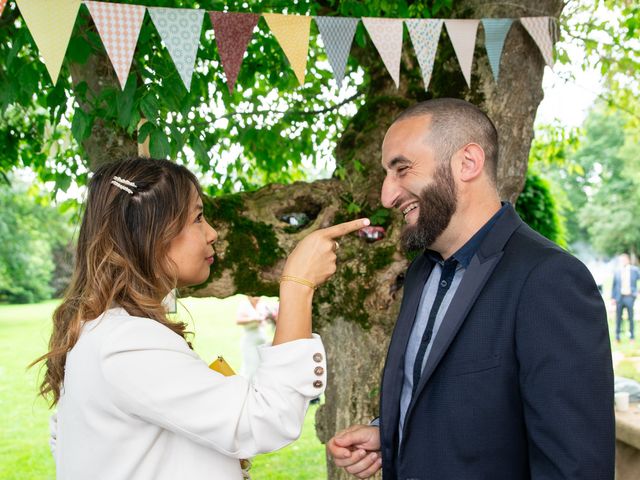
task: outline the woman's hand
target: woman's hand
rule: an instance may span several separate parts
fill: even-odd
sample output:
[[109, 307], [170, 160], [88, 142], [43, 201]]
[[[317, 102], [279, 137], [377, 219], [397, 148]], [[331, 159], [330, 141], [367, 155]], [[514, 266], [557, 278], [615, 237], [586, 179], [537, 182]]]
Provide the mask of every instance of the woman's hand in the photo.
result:
[[283, 276], [290, 276], [309, 281], [317, 286], [324, 282], [336, 272], [336, 260], [337, 240], [341, 237], [369, 225], [370, 221], [366, 219], [359, 219], [339, 224], [313, 232], [300, 241], [288, 258], [283, 271]]

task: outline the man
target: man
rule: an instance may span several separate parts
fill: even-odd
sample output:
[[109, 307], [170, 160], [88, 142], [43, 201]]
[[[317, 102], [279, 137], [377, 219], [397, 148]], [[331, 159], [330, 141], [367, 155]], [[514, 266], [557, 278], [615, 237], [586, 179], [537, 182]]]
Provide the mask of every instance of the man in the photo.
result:
[[637, 267], [631, 265], [629, 255], [625, 253], [619, 256], [619, 266], [614, 273], [612, 288], [612, 302], [616, 307], [616, 341], [620, 342], [622, 326], [622, 321], [623, 309], [626, 309], [629, 323], [630, 340], [635, 341], [634, 328], [634, 304], [637, 293], [637, 283], [640, 277], [640, 273]]
[[388, 130], [382, 146], [382, 165], [386, 172], [381, 194], [383, 206], [400, 210], [407, 222], [401, 238], [405, 249], [423, 251], [407, 270], [401, 309], [389, 347], [382, 380], [379, 424], [353, 426], [330, 439], [328, 449], [336, 464], [362, 479], [383, 468], [383, 479], [426, 480], [614, 479], [614, 447], [613, 378], [610, 348], [604, 303], [588, 270], [579, 261], [525, 225], [510, 204], [501, 204], [496, 187], [498, 141], [495, 126], [480, 110], [463, 100], [441, 99], [419, 103], [403, 113]]

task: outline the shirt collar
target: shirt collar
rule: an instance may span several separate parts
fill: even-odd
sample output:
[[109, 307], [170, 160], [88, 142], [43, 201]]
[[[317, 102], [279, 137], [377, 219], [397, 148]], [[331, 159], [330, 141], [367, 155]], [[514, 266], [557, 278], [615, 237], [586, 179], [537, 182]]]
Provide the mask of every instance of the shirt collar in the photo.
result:
[[[509, 204], [503, 201], [501, 208], [474, 234], [460, 249], [456, 251], [448, 261], [452, 259], [458, 262], [462, 267], [466, 269], [486, 236], [497, 221], [507, 209]], [[434, 261], [439, 263], [442, 265], [444, 261], [439, 253], [431, 250], [426, 250], [426, 254]]]

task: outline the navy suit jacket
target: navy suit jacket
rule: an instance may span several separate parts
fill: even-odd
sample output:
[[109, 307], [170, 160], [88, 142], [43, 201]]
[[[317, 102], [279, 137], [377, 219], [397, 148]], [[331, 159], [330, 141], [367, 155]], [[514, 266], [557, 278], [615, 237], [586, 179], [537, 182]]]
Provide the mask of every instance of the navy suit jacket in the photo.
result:
[[[612, 297], [619, 303], [622, 297], [621, 290], [621, 277], [622, 269], [618, 268], [614, 273], [613, 281], [612, 286]], [[637, 294], [637, 283], [640, 279], [640, 272], [637, 267], [631, 266], [630, 276], [631, 286], [631, 295], [635, 297]]]
[[486, 236], [468, 268], [440, 327], [417, 389], [406, 414], [402, 442], [398, 446], [398, 424], [405, 351], [425, 282], [434, 264], [425, 254], [414, 260], [407, 272], [401, 309], [389, 347], [381, 389], [380, 424], [384, 480], [504, 480], [539, 479], [612, 480], [614, 476], [615, 435], [613, 401], [613, 373], [605, 307], [592, 277], [583, 264], [524, 224], [510, 206]]

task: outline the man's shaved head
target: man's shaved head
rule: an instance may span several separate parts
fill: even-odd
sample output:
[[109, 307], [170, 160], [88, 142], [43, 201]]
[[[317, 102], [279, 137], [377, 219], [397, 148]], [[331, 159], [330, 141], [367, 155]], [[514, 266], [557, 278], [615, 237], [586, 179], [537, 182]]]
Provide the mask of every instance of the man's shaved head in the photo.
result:
[[468, 143], [475, 143], [481, 146], [485, 154], [485, 169], [492, 183], [497, 185], [498, 138], [497, 131], [493, 123], [486, 114], [474, 105], [463, 100], [451, 98], [441, 98], [421, 102], [410, 107], [399, 115], [393, 123], [412, 117], [425, 116], [429, 118], [429, 126], [425, 133], [425, 139], [435, 150], [437, 158], [448, 161], [454, 153]]

